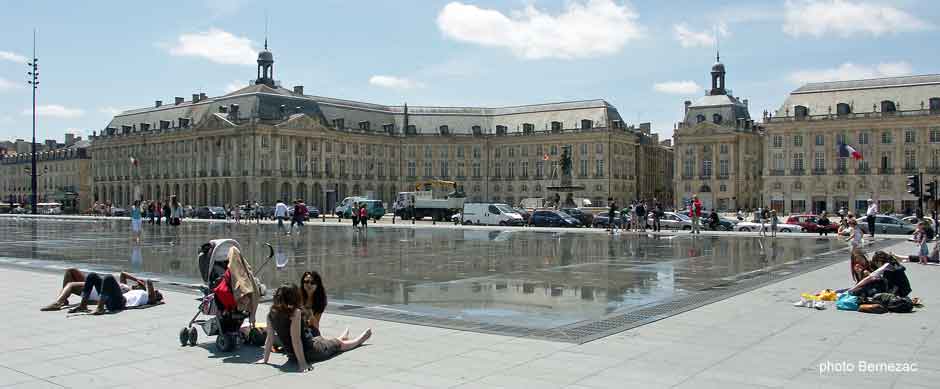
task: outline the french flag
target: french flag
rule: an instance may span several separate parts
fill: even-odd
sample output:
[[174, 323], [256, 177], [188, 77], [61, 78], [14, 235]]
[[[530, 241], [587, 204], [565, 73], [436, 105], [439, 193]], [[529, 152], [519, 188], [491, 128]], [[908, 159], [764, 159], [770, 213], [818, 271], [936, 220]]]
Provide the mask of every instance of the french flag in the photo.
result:
[[855, 160], [863, 160], [862, 154], [851, 146], [846, 144], [839, 144], [838, 152], [840, 158], [848, 158], [850, 157]]

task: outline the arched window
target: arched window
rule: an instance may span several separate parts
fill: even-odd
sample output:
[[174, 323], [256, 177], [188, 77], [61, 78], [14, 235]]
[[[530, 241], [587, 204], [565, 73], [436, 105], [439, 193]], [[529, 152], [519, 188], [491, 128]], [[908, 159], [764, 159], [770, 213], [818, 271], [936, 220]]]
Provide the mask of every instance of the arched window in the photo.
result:
[[471, 129], [472, 129], [472, 134], [475, 135], [481, 135], [482, 133], [482, 131], [481, 126], [477, 125], [473, 125]]
[[704, 115], [700, 114], [696, 116], [696, 123], [701, 123], [705, 121], [706, 121], [706, 117]]
[[843, 103], [838, 103], [837, 106], [837, 115], [840, 116], [845, 116], [851, 113], [851, 108], [849, 104]]
[[897, 111], [896, 106], [894, 102], [892, 101], [886, 100], [881, 102], [881, 112], [884, 113], [893, 113]]
[[[528, 123], [523, 123], [522, 127], [523, 129], [523, 133], [526, 134], [530, 134], [534, 132], [534, 124]], [[505, 131], [506, 127], [502, 126], [505, 134]]]
[[712, 115], [712, 122], [715, 124], [721, 124], [722, 120], [722, 116], [720, 114], [716, 113]]
[[447, 125], [442, 125], [439, 127], [439, 131], [441, 135], [447, 135], [450, 133], [449, 128]]
[[699, 192], [703, 193], [707, 193], [711, 192], [711, 188], [706, 184], [701, 186]]
[[794, 107], [794, 116], [798, 119], [802, 119], [808, 116], [809, 115], [809, 111], [807, 107], [802, 105], [798, 105]]

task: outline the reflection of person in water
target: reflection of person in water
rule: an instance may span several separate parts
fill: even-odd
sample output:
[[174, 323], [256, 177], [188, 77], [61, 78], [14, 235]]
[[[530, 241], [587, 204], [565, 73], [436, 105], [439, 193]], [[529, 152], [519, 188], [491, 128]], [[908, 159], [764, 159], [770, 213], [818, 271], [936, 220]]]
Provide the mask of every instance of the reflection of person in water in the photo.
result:
[[131, 269], [136, 272], [142, 270], [143, 260], [141, 251], [141, 247], [139, 243], [132, 244], [132, 251], [130, 260], [131, 264]]

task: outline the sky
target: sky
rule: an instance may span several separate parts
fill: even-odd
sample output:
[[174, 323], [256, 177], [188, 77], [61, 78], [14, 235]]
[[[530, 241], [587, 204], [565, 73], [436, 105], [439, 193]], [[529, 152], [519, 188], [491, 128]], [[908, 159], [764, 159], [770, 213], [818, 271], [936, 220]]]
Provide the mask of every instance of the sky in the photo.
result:
[[112, 1], [54, 2], [37, 0], [4, 2], [4, 23], [0, 24], [0, 140], [29, 139], [31, 132], [31, 90], [25, 81], [34, 28], [38, 30], [39, 74], [37, 139], [61, 139], [66, 131], [86, 136], [105, 127], [114, 113], [203, 92], [215, 97], [246, 85], [255, 77], [255, 60], [264, 43], [267, 18], [268, 43], [275, 57], [275, 77], [286, 87], [303, 84], [308, 94], [386, 104], [492, 107], [602, 98], [617, 107], [626, 124], [649, 122], [662, 138], [671, 137], [675, 123], [682, 120], [683, 101], [701, 96], [710, 85], [709, 71], [718, 48], [727, 70], [727, 85], [737, 97], [749, 99], [752, 118], [778, 108], [789, 92], [806, 82], [939, 73], [940, 54], [935, 39], [940, 21], [940, 8], [932, 1], [766, 0], [739, 1], [651, 0], [523, 0], [273, 1], [209, 0], [146, 2]]

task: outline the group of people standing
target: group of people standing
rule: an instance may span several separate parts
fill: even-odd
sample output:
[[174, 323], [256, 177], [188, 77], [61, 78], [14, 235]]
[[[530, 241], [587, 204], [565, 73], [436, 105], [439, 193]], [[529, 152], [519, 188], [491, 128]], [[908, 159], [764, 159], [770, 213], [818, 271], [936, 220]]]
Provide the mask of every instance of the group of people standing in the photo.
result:
[[[130, 213], [132, 233], [135, 241], [139, 242], [142, 230], [143, 219], [145, 212], [149, 219], [149, 224], [154, 225], [161, 225], [161, 219], [165, 219], [166, 224], [177, 228], [181, 223], [183, 216], [183, 208], [178, 199], [174, 194], [166, 203], [152, 200], [148, 201], [146, 207], [142, 204], [141, 200], [135, 200], [129, 212]], [[178, 230], [174, 227], [174, 234], [177, 240], [179, 236]], [[170, 243], [173, 244], [175, 240]]]
[[[285, 235], [291, 235], [296, 225], [298, 229], [298, 235], [302, 230], [304, 224], [303, 224], [308, 214], [308, 210], [303, 200], [301, 199], [296, 199], [293, 203], [293, 207], [292, 212], [282, 200], [277, 200], [274, 211], [274, 216], [277, 221], [279, 231], [284, 233], [286, 229]], [[291, 222], [289, 229], [284, 226], [284, 221], [288, 219], [290, 217]]]
[[[626, 231], [645, 231], [650, 228], [655, 232], [661, 231], [660, 220], [664, 214], [664, 210], [661, 203], [655, 199], [651, 201], [639, 200], [635, 200], [626, 208], [619, 210], [616, 201], [612, 198], [608, 198], [608, 229], [611, 233], [615, 233], [618, 227], [616, 219], [616, 213], [621, 212], [621, 220], [622, 228]], [[647, 218], [652, 218], [652, 224], [651, 226]]]

